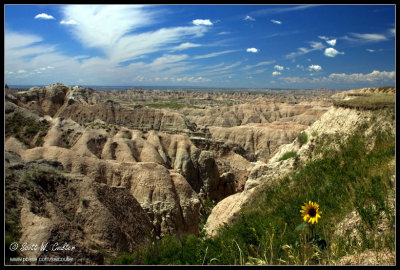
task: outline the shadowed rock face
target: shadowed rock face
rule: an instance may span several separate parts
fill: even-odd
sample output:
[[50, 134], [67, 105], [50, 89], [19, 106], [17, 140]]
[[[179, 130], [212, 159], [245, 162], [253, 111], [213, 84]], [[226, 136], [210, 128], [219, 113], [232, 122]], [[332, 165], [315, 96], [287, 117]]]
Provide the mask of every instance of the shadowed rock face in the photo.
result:
[[126, 188], [113, 187], [95, 182], [86, 177], [70, 174], [65, 174], [62, 170], [62, 164], [44, 160], [25, 162], [17, 155], [10, 152], [5, 152], [7, 173], [6, 177], [7, 193], [16, 195], [17, 208], [20, 212], [21, 237], [20, 241], [30, 243], [49, 243], [48, 252], [43, 252], [39, 250], [26, 251], [24, 255], [33, 257], [60, 255], [55, 251], [51, 250], [51, 246], [58, 242], [60, 246], [66, 243], [76, 248], [62, 255], [72, 257], [75, 263], [92, 264], [98, 264], [104, 262], [103, 254], [98, 250], [102, 249], [112, 254], [116, 254], [120, 252], [130, 252], [147, 241], [154, 229], [147, 215], [137, 201]]

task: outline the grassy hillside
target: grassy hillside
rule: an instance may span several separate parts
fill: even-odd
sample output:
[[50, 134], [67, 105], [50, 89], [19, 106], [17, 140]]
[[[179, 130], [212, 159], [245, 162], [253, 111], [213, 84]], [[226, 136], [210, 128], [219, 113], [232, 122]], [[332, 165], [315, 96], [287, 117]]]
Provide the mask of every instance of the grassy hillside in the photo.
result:
[[351, 108], [363, 109], [372, 110], [386, 108], [395, 108], [395, 94], [391, 93], [353, 93], [347, 95], [351, 98], [347, 100], [334, 101], [334, 105], [337, 106]]
[[[220, 264], [228, 265], [243, 264], [291, 265], [306, 264], [338, 264], [341, 257], [369, 250], [390, 252], [395, 250], [395, 213], [394, 209], [395, 139], [393, 131], [382, 128], [375, 128], [366, 136], [366, 130], [385, 114], [386, 121], [394, 121], [394, 109], [374, 110], [374, 116], [368, 122], [362, 123], [346, 142], [342, 143], [339, 150], [332, 150], [331, 144], [341, 142], [341, 135], [337, 134], [326, 137], [318, 137], [317, 150], [324, 158], [306, 163], [294, 173], [280, 180], [278, 185], [262, 190], [254, 203], [243, 210], [237, 222], [230, 226], [225, 226], [215, 238], [206, 238], [201, 232], [198, 237], [191, 235], [178, 239], [173, 236], [168, 236], [141, 249], [136, 250], [133, 254], [124, 254], [113, 260], [113, 264], [172, 264], [207, 265]], [[323, 216], [313, 225], [303, 222], [300, 211], [304, 203], [309, 201], [318, 202]]]

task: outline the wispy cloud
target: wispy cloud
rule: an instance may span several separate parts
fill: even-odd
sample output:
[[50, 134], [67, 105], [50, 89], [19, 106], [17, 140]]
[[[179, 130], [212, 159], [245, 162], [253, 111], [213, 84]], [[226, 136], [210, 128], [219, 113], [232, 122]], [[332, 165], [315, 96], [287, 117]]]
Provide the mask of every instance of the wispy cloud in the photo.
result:
[[196, 20], [192, 20], [192, 22], [193, 24], [198, 26], [199, 25], [203, 25], [210, 26], [214, 24], [208, 19], [194, 19]]
[[193, 59], [201, 59], [214, 57], [225, 54], [235, 52], [239, 50], [227, 50], [225, 51], [215, 52], [203, 55], [195, 56], [194, 55]]
[[238, 61], [228, 65], [224, 64], [226, 63], [221, 63], [217, 65], [208, 67], [206, 67], [206, 70], [198, 73], [197, 72], [196, 76], [219, 76], [220, 74], [224, 74], [230, 72], [231, 72], [232, 69], [238, 67], [242, 62], [243, 61]]
[[258, 63], [254, 65], [247, 65], [242, 69], [245, 70], [249, 70], [249, 69], [261, 66], [268, 65], [275, 63], [275, 60], [270, 60], [272, 61], [263, 61]]
[[104, 53], [110, 65], [115, 65], [121, 62], [132, 60], [163, 49], [170, 49], [178, 46], [183, 40], [187, 41], [190, 38], [201, 37], [209, 28], [203, 24], [209, 24], [207, 20], [193, 20], [195, 25], [157, 29], [152, 31], [137, 33], [136, 30], [146, 26], [153, 25], [158, 22], [159, 11], [153, 9], [152, 6], [128, 5], [73, 5], [64, 7], [63, 12], [65, 21], [72, 20], [78, 23], [69, 28], [75, 38], [87, 47], [93, 47], [101, 49]]
[[309, 53], [316, 50], [321, 50], [325, 48], [325, 46], [320, 42], [315, 42], [313, 41], [309, 43], [311, 48], [307, 48], [301, 47], [295, 52], [290, 53], [285, 56], [287, 59], [291, 59], [296, 57], [302, 55]]
[[339, 54], [344, 54], [344, 52], [340, 52], [333, 48], [326, 48], [324, 52], [325, 55], [329, 57], [334, 57]]
[[253, 17], [246, 15], [244, 19], [245, 20], [255, 21], [255, 19]]
[[352, 33], [353, 36], [359, 39], [363, 39], [362, 40], [375, 42], [387, 40], [387, 37], [385, 35], [381, 34], [366, 34]]
[[259, 49], [255, 48], [247, 48], [246, 51], [249, 52], [254, 53], [258, 53], [259, 51]]
[[77, 22], [71, 19], [72, 20], [62, 20], [61, 19], [60, 24], [68, 25], [72, 25], [79, 24]]
[[282, 22], [277, 20], [272, 19], [271, 22], [275, 24], [282, 24]]
[[35, 19], [42, 19], [47, 20], [54, 19], [55, 21], [55, 18], [51, 15], [44, 13], [39, 13], [41, 14], [37, 14], [34, 18]]
[[371, 49], [367, 49], [365, 50], [372, 53], [373, 52], [375, 52], [375, 50]]
[[176, 51], [185, 50], [191, 48], [200, 47], [201, 45], [202, 44], [198, 44], [187, 42], [181, 44], [177, 46], [176, 46], [171, 49], [172, 51]]
[[280, 7], [270, 7], [263, 9], [258, 10], [250, 13], [248, 14], [255, 16], [260, 16], [267, 15], [284, 13], [289, 12], [298, 11], [307, 9], [319, 6], [317, 5], [297, 5], [299, 6]]
[[386, 41], [395, 36], [395, 29], [393, 28], [389, 29], [383, 33], [350, 33], [350, 36], [347, 35], [343, 37], [340, 38], [347, 41], [348, 41], [356, 45], [361, 45], [369, 43], [374, 43], [379, 42]]
[[270, 38], [274, 37], [283, 36], [291, 35], [300, 33], [300, 31], [298, 30], [296, 30], [294, 31], [283, 32], [275, 33], [268, 35], [264, 36], [264, 38]]

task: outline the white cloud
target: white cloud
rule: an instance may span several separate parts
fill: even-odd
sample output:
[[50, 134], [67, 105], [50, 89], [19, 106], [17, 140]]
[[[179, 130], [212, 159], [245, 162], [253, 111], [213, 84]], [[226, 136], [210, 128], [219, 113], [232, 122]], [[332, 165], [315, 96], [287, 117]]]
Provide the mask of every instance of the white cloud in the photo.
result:
[[186, 43], [183, 43], [179, 45], [172, 48], [173, 51], [177, 51], [189, 49], [190, 48], [199, 47], [202, 45], [188, 42], [184, 42]]
[[344, 52], [340, 52], [333, 48], [326, 48], [324, 52], [325, 55], [329, 57], [334, 57], [339, 54], [344, 54]]
[[35, 19], [43, 19], [47, 20], [52, 19], [56, 19], [51, 15], [49, 15], [45, 13], [39, 13], [41, 14], [37, 14], [34, 18]]
[[259, 52], [259, 49], [255, 48], [247, 48], [246, 51], [248, 52], [255, 53]]
[[79, 24], [77, 22], [71, 19], [69, 20], [62, 20], [61, 19], [60, 24], [70, 25], [72, 25]]
[[224, 51], [216, 52], [204, 55], [194, 56], [193, 59], [201, 59], [215, 57], [220, 55], [230, 53], [238, 51], [236, 50], [228, 50]]
[[279, 65], [275, 65], [274, 68], [281, 71], [285, 68], [284, 67]]
[[319, 65], [311, 65], [307, 68], [311, 71], [319, 71], [323, 68]]
[[336, 39], [331, 39], [333, 40], [327, 40], [326, 42], [331, 46], [335, 46], [336, 44]]
[[73, 26], [72, 31], [75, 37], [85, 45], [89, 47], [108, 47], [112, 46], [123, 36], [129, 32], [144, 26], [148, 26], [154, 22], [156, 14], [142, 6], [136, 5], [68, 5], [63, 8], [64, 21], [74, 21], [78, 24]]
[[281, 72], [275, 71], [271, 73], [273, 74], [271, 75], [276, 76], [281, 74]]
[[198, 26], [199, 25], [203, 25], [210, 26], [214, 24], [208, 19], [194, 19], [196, 20], [192, 20], [192, 22], [193, 24]]
[[247, 15], [244, 19], [245, 20], [255, 21], [256, 20], [252, 17]]
[[375, 50], [371, 49], [366, 49], [366, 51], [371, 52], [375, 52]]
[[286, 55], [285, 57], [289, 59], [294, 58], [298, 56], [306, 54], [316, 50], [321, 50], [326, 47], [320, 42], [316, 42], [312, 41], [310, 44], [311, 48], [306, 48], [302, 47], [298, 48], [297, 52], [293, 52]]
[[277, 20], [272, 19], [271, 22], [275, 24], [282, 24], [282, 22]]

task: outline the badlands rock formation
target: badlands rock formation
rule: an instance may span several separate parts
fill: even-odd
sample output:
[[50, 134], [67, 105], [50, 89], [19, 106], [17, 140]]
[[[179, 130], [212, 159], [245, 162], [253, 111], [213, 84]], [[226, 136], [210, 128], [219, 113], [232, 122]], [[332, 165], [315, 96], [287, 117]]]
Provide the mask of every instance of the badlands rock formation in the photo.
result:
[[[82, 263], [100, 263], [104, 258], [102, 250], [108, 253], [119, 253], [132, 250], [146, 242], [170, 233], [180, 236], [199, 233], [202, 203], [207, 199], [217, 204], [207, 222], [205, 229], [211, 235], [222, 222], [232, 222], [242, 206], [250, 202], [261, 183], [271, 182], [272, 176], [282, 175], [290, 171], [295, 165], [292, 159], [280, 162], [275, 159], [283, 152], [280, 147], [293, 141], [300, 132], [307, 129], [310, 124], [318, 125], [318, 120], [327, 110], [328, 101], [319, 97], [307, 102], [311, 92], [304, 92], [304, 96], [299, 97], [280, 95], [255, 95], [247, 93], [186, 93], [190, 97], [188, 102], [203, 106], [199, 108], [186, 108], [181, 111], [170, 109], [155, 109], [134, 101], [140, 94], [146, 102], [154, 92], [148, 91], [126, 91], [119, 96], [112, 92], [100, 92], [79, 86], [71, 87], [60, 84], [32, 88], [28, 91], [15, 93], [8, 91], [5, 96], [6, 128], [5, 148], [7, 156], [6, 168], [12, 173], [6, 178], [7, 183], [21, 183], [29, 177], [31, 185], [24, 191], [19, 190], [17, 185], [10, 185], [6, 192], [15, 193], [20, 203], [6, 203], [19, 211], [19, 222], [21, 226], [21, 240], [54, 241], [74, 241], [80, 248]], [[180, 98], [182, 93], [159, 92], [163, 102], [172, 96]], [[229, 106], [219, 106], [227, 100], [233, 100]], [[289, 99], [291, 104], [277, 103]]]
[[174, 132], [188, 132], [194, 129], [182, 116], [176, 113], [161, 111], [142, 107], [136, 108], [131, 108], [123, 107], [118, 103], [111, 100], [104, 102], [99, 102], [100, 98], [98, 93], [91, 89], [78, 86], [70, 87], [60, 84], [40, 88], [35, 87], [26, 92], [18, 93], [16, 104], [20, 106], [37, 112], [41, 115], [48, 115], [52, 117], [58, 117], [69, 118], [79, 123], [90, 122], [99, 119], [111, 124], [123, 125], [129, 128], [147, 130], [154, 130]]

